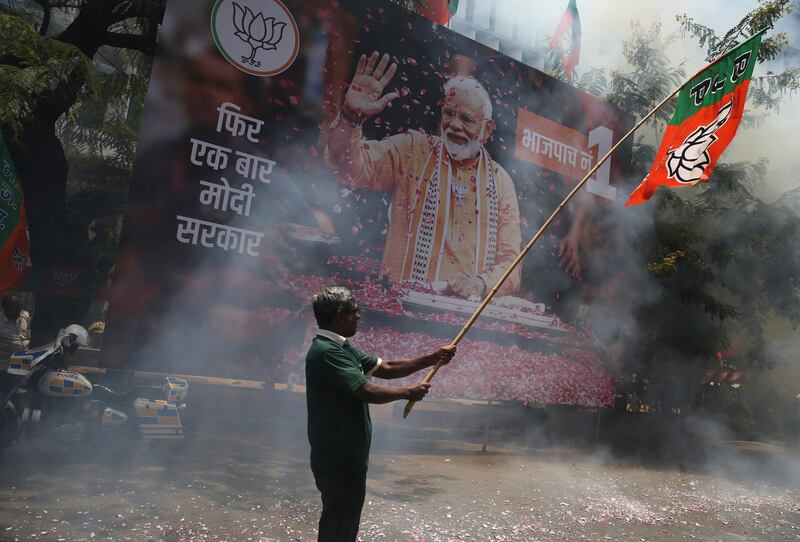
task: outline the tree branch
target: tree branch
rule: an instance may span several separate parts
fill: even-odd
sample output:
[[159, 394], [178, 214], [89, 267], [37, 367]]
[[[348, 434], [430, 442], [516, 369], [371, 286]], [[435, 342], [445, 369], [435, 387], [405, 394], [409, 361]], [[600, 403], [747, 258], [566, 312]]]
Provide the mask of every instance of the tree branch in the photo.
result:
[[140, 0], [123, 4], [125, 8], [119, 9], [120, 4], [119, 0], [101, 0], [101, 3], [111, 4], [115, 5], [111, 12], [111, 24], [116, 23], [133, 18], [141, 18], [160, 22], [163, 16], [166, 5], [166, 0]]
[[110, 27], [115, 24], [133, 18], [143, 18], [159, 24], [163, 16], [166, 0], [142, 0], [134, 1], [112, 0], [86, 0], [77, 16], [57, 38], [58, 40], [75, 45], [88, 57], [93, 57], [98, 47], [104, 44]]
[[156, 40], [149, 36], [133, 34], [126, 34], [111, 32], [106, 32], [102, 39], [103, 45], [107, 45], [113, 47], [136, 50], [151, 56], [155, 54], [156, 44]]
[[41, 6], [43, 11], [43, 15], [42, 22], [39, 29], [39, 36], [46, 36], [49, 28], [51, 17], [51, 6], [49, 0], [35, 0], [33, 1]]

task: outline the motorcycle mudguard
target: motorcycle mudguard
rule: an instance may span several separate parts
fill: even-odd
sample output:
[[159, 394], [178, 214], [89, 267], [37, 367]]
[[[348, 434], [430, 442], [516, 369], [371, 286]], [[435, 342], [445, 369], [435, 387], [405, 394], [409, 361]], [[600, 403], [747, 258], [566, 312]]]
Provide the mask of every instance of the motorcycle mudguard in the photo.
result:
[[49, 348], [39, 350], [31, 351], [22, 351], [13, 353], [10, 359], [10, 363], [7, 372], [10, 374], [21, 376], [27, 376], [37, 361], [51, 353]]
[[134, 403], [135, 410], [141, 433], [144, 438], [149, 439], [176, 439], [183, 438], [182, 428], [177, 406], [176, 405], [165, 401], [142, 398], [137, 398]]
[[124, 412], [107, 406], [103, 411], [102, 422], [102, 429], [107, 430], [112, 429], [120, 426], [126, 423], [129, 417]]
[[165, 395], [165, 400], [168, 402], [177, 404], [183, 402], [188, 393], [188, 382], [183, 379], [175, 377], [166, 377], [166, 382], [163, 388]]
[[42, 394], [48, 396], [66, 397], [87, 396], [91, 394], [92, 390], [92, 384], [81, 374], [70, 371], [48, 371], [43, 375], [39, 381], [39, 389]]

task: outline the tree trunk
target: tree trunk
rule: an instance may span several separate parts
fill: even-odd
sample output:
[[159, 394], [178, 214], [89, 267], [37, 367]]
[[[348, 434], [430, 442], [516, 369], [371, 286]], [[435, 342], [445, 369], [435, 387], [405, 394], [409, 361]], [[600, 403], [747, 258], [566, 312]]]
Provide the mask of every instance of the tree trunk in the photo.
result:
[[[84, 283], [91, 272], [87, 233], [83, 224], [74, 225], [71, 232], [65, 228], [65, 200], [68, 171], [68, 165], [63, 146], [56, 135], [55, 128], [58, 119], [73, 106], [86, 82], [85, 65], [78, 63], [59, 85], [46, 90], [35, 98], [32, 113], [15, 138], [10, 132], [4, 134], [21, 179], [28, 219], [30, 238], [33, 287], [37, 294], [32, 324], [32, 344], [39, 345], [51, 340], [59, 329], [71, 323], [82, 323], [91, 303], [87, 287], [70, 288], [69, 298], [52, 290], [47, 293], [41, 291], [41, 278], [63, 267], [76, 268], [83, 272], [79, 280]], [[76, 18], [55, 39], [75, 46], [89, 59], [93, 58], [100, 46], [127, 37], [127, 46], [152, 53], [155, 47], [155, 29], [163, 16], [166, 1], [126, 2], [119, 0], [88, 0], [81, 2]], [[152, 23], [147, 41], [111, 31], [112, 25], [133, 17], [150, 19]], [[49, 25], [50, 5], [49, 0], [36, 0], [44, 9], [42, 32], [46, 32]], [[19, 59], [5, 59], [13, 64], [20, 65]]]
[[87, 241], [76, 235], [70, 236], [65, 229], [64, 214], [68, 166], [63, 147], [56, 135], [54, 126], [30, 125], [17, 140], [10, 137], [7, 140], [22, 183], [30, 236], [32, 276], [37, 295], [32, 324], [31, 345], [40, 345], [50, 341], [59, 329], [71, 323], [82, 323], [90, 301], [86, 299], [56, 295], [39, 291], [42, 277], [56, 269], [66, 267], [86, 268], [89, 262], [82, 256], [86, 253], [80, 246]]

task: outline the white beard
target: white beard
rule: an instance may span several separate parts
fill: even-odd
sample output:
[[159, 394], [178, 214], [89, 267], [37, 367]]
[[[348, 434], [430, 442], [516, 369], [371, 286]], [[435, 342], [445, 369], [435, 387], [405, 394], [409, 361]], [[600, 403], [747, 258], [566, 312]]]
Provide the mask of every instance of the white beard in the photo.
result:
[[451, 131], [450, 127], [444, 132], [443, 137], [444, 145], [451, 158], [457, 161], [461, 161], [473, 158], [479, 153], [484, 132], [483, 128], [478, 136], [465, 144], [454, 143], [448, 136]]

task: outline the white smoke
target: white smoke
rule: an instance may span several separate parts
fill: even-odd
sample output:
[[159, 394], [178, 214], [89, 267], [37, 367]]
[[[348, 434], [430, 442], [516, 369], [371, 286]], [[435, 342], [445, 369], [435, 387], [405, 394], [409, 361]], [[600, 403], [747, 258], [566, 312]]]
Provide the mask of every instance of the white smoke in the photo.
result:
[[[624, 69], [623, 42], [630, 33], [632, 23], [638, 21], [644, 29], [658, 22], [666, 35], [678, 31], [675, 15], [687, 14], [696, 22], [713, 29], [721, 36], [759, 4], [753, 0], [713, 0], [706, 2], [687, 0], [660, 2], [653, 0], [619, 2], [578, 0], [577, 5], [582, 25], [581, 54], [577, 71], [578, 75], [593, 68], [602, 68], [608, 71]], [[722, 158], [726, 162], [755, 161], [766, 156], [770, 161], [770, 176], [756, 192], [768, 202], [774, 201], [784, 192], [800, 185], [798, 176], [784, 173], [797, 171], [798, 161], [794, 146], [775, 143], [792, 140], [796, 137], [795, 119], [800, 115], [800, 99], [787, 93], [779, 113], [771, 112], [756, 128], [740, 130]], [[533, 10], [528, 0], [474, 0], [473, 19], [487, 24], [492, 17], [496, 33], [515, 37], [517, 42], [534, 47], [546, 46], [564, 13], [567, 4], [566, 0], [553, 0], [537, 3]], [[675, 64], [685, 60], [688, 73], [693, 73], [707, 62], [705, 49], [698, 45], [697, 39], [687, 34], [678, 34], [677, 39], [670, 43], [666, 52], [675, 59]], [[795, 51], [800, 43], [800, 2], [794, 0], [795, 12], [781, 19], [768, 36], [784, 31]], [[768, 70], [779, 74], [787, 66], [787, 60], [796, 65], [797, 60], [780, 56], [773, 61], [757, 65], [753, 78], [767, 75]], [[464, 17], [471, 2], [460, 2], [458, 16]], [[648, 134], [648, 139], [658, 140], [661, 134]]]

